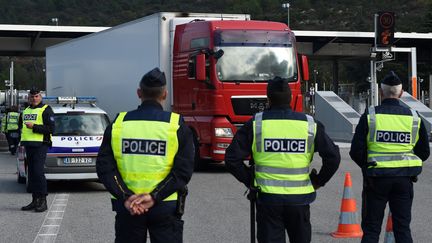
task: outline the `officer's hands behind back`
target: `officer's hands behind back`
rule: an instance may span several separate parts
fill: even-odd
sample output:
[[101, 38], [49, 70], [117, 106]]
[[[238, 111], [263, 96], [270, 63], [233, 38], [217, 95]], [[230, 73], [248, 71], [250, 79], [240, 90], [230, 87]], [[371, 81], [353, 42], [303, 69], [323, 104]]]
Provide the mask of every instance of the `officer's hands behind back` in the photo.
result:
[[310, 179], [310, 180], [315, 190], [319, 189], [321, 186], [318, 181], [318, 173], [316, 169], [314, 167], [309, 175]]
[[124, 202], [124, 206], [128, 209], [132, 216], [133, 215], [140, 215], [145, 213], [149, 211], [149, 209], [153, 206], [155, 202], [151, 195], [147, 194], [135, 194], [131, 196]]

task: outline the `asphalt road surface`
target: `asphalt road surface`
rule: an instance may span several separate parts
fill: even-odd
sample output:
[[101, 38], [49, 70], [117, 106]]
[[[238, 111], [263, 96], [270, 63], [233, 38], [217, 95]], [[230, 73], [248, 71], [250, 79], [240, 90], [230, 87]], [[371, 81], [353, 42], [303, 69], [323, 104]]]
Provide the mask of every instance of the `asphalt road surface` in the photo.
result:
[[[49, 190], [48, 203], [50, 207], [48, 212], [42, 213], [26, 212], [20, 211], [20, 207], [27, 204], [31, 199], [31, 195], [25, 192], [24, 185], [16, 183], [16, 165], [15, 158], [5, 152], [0, 152], [0, 243], [19, 242], [114, 242], [114, 214], [111, 210], [110, 196], [101, 184], [92, 182], [55, 182], [49, 183]], [[246, 189], [220, 166], [212, 166], [205, 171], [195, 173], [189, 186], [189, 194], [186, 207], [184, 233], [184, 243], [200, 243], [244, 243], [250, 242], [249, 234], [249, 204], [244, 195]], [[360, 207], [362, 181], [360, 169], [349, 159], [347, 147], [342, 145], [341, 149], [342, 157], [341, 165], [337, 173], [325, 187], [319, 189], [317, 199], [311, 206], [312, 242], [359, 242], [359, 239], [334, 239], [329, 234], [337, 229], [345, 175], [349, 171], [352, 177], [354, 195], [359, 209]], [[427, 243], [432, 241], [431, 227], [432, 215], [430, 208], [432, 204], [432, 160], [428, 160], [424, 165], [423, 172], [415, 186], [415, 197], [413, 207], [412, 231], [415, 242]], [[312, 167], [320, 168], [320, 159], [316, 153]], [[381, 237], [384, 238], [385, 220]]]

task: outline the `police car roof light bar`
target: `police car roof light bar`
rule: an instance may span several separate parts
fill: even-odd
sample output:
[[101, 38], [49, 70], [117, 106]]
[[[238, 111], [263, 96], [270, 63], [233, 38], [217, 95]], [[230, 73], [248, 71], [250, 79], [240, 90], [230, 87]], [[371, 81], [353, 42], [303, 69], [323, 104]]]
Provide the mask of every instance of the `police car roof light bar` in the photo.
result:
[[62, 96], [57, 97], [53, 96], [48, 96], [50, 97], [43, 97], [43, 99], [45, 103], [58, 104], [76, 104], [80, 103], [81, 104], [92, 104], [96, 103], [97, 100], [96, 97], [92, 96], [72, 97], [60, 97]]
[[76, 97], [77, 99], [77, 103], [85, 103], [92, 104], [96, 103], [97, 100], [95, 96], [79, 96], [81, 97]]

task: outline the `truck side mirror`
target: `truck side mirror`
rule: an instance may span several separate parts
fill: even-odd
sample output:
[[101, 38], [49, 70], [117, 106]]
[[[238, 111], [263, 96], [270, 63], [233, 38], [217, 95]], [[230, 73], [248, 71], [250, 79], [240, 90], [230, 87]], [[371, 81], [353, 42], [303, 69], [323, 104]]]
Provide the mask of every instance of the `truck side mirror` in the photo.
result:
[[301, 55], [301, 63], [302, 79], [305, 81], [309, 81], [309, 67], [308, 60], [307, 56], [303, 55]]
[[215, 55], [213, 55], [216, 60], [220, 59], [224, 54], [224, 51], [221, 49], [218, 50], [218, 51], [213, 54]]
[[196, 79], [199, 81], [205, 81], [206, 79], [206, 63], [205, 54], [198, 54], [196, 57], [196, 75]]

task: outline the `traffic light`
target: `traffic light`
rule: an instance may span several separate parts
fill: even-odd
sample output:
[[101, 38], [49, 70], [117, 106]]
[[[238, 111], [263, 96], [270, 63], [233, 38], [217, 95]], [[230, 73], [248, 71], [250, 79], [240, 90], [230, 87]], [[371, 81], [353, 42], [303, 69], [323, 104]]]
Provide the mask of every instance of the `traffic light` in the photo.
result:
[[375, 16], [375, 43], [376, 47], [391, 47], [394, 41], [394, 33], [395, 19], [394, 12], [386, 12], [382, 11], [384, 12], [379, 12]]

